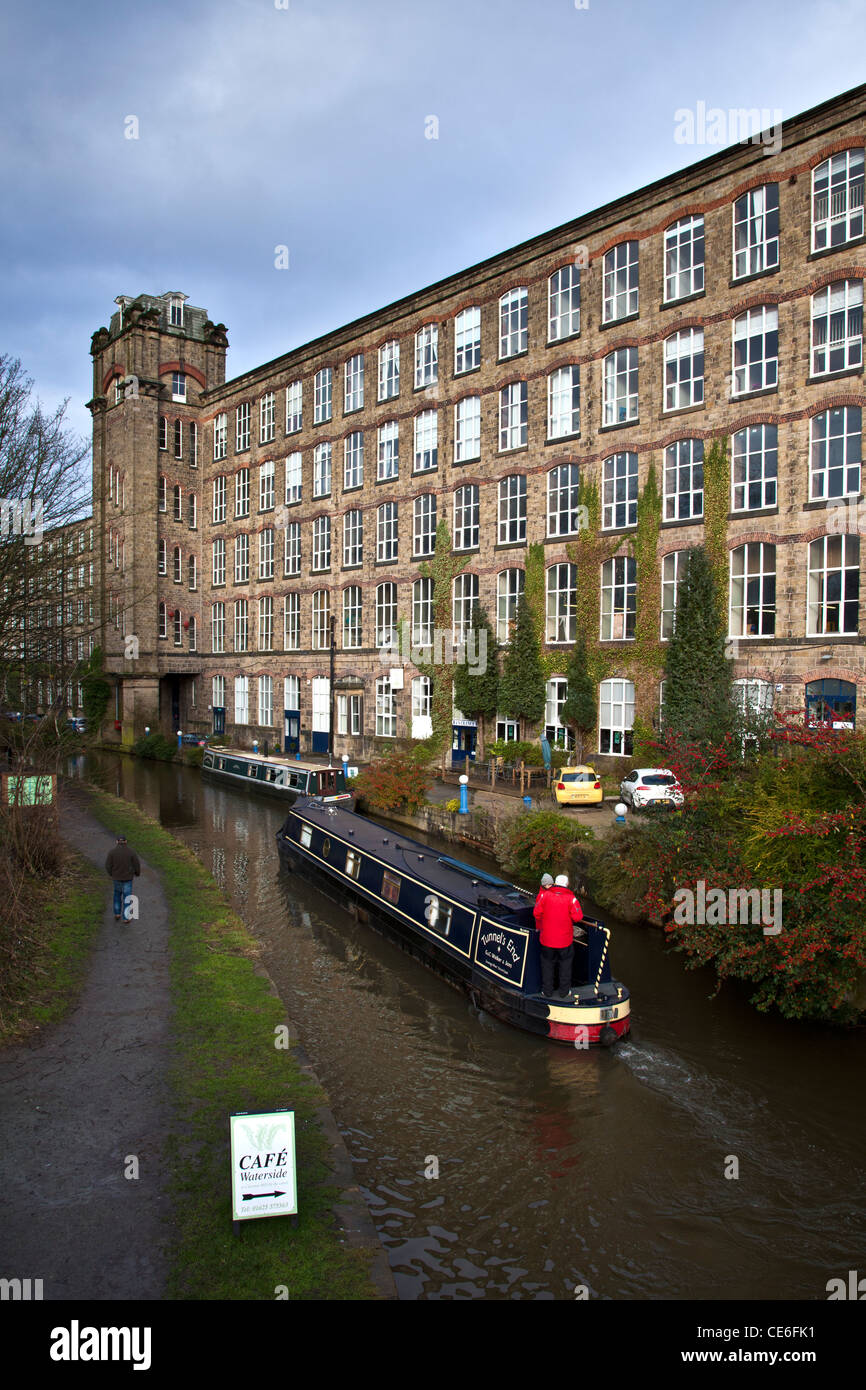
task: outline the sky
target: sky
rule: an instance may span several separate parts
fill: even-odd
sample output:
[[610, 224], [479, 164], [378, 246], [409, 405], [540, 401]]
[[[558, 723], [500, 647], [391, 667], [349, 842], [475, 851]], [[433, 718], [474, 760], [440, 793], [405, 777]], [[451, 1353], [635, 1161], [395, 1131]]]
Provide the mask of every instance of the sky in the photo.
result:
[[74, 433], [90, 435], [91, 333], [109, 322], [116, 295], [181, 291], [228, 329], [228, 376], [235, 376], [338, 326], [714, 153], [720, 145], [678, 143], [678, 110], [760, 108], [789, 118], [862, 83], [866, 0], [730, 0], [727, 4], [632, 0], [233, 0], [146, 0], [133, 8], [101, 0], [29, 0], [12, 8], [8, 2], [0, 13], [0, 154], [4, 192], [0, 234], [0, 351], [19, 358], [48, 408], [68, 398], [67, 420]]

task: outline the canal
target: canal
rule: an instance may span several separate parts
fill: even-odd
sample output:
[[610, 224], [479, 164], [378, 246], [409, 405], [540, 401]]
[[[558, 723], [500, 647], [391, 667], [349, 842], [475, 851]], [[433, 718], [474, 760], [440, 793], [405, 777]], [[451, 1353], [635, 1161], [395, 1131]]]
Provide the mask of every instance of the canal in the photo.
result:
[[713, 976], [685, 970], [682, 958], [668, 951], [659, 932], [613, 921], [612, 969], [632, 989], [633, 1037], [613, 1050], [582, 1052], [543, 1043], [477, 1013], [468, 999], [280, 867], [274, 839], [285, 809], [263, 796], [211, 786], [193, 769], [98, 754], [87, 775], [156, 818], [200, 857], [262, 945], [263, 958], [329, 1098], [403, 1299], [574, 1299], [577, 1285], [604, 1299], [826, 1299], [826, 1282], [862, 1265], [866, 1219], [861, 1094], [866, 1038], [758, 1015], [736, 989], [712, 999]]

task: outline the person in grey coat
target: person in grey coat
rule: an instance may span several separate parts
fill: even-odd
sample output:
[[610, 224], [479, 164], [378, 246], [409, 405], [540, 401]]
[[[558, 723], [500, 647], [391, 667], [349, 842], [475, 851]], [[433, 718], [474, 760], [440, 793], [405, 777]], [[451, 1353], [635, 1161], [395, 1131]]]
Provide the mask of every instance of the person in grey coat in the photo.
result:
[[128, 844], [125, 836], [118, 835], [115, 846], [110, 850], [105, 863], [106, 872], [111, 876], [114, 882], [114, 919], [119, 922], [121, 915], [127, 921], [127, 901], [131, 894], [133, 876], [140, 876], [141, 868], [139, 858]]

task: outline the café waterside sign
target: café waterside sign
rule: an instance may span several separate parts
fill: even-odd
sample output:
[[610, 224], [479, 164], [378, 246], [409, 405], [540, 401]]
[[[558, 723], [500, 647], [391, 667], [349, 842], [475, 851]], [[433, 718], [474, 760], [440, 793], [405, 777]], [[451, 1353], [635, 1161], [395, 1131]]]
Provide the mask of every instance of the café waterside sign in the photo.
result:
[[232, 1219], [238, 1221], [297, 1213], [297, 1189], [294, 1111], [283, 1110], [269, 1113], [231, 1115]]

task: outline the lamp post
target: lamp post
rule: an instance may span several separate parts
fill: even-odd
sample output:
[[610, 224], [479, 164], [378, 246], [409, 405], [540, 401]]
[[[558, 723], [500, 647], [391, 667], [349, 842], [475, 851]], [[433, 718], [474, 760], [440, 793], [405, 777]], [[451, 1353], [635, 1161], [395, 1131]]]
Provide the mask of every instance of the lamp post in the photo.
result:
[[177, 731], [177, 742], [178, 752], [182, 751], [182, 732], [179, 728]]
[[616, 824], [625, 824], [627, 809], [626, 805], [620, 800], [614, 807]]
[[469, 811], [468, 796], [468, 778], [467, 774], [461, 774], [459, 778], [460, 788], [460, 797], [459, 814], [467, 814]]

